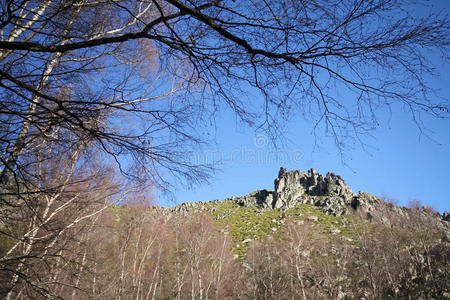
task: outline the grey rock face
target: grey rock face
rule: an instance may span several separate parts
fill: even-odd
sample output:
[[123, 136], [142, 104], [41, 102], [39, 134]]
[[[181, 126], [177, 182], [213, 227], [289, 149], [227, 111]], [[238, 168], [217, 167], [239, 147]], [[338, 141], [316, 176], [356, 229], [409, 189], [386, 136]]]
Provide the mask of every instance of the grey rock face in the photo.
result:
[[275, 191], [263, 190], [256, 191], [248, 195], [230, 199], [241, 206], [261, 208], [264, 209], [287, 209], [299, 204], [311, 204], [320, 207], [323, 212], [332, 215], [341, 215], [346, 213], [347, 209], [354, 198], [357, 197], [345, 183], [341, 177], [333, 173], [329, 173], [324, 177], [322, 174], [316, 173], [313, 168], [306, 173], [298, 170], [294, 171], [288, 171], [282, 167], [274, 183], [275, 187]]
[[314, 169], [309, 170], [307, 174], [299, 170], [289, 172], [285, 169], [281, 167], [278, 177], [275, 181], [275, 188], [273, 204], [273, 208], [290, 207], [302, 201], [301, 195], [318, 196], [327, 196], [331, 198], [337, 198], [343, 200], [343, 202], [348, 202], [352, 199], [353, 195], [351, 188], [347, 186], [341, 177], [333, 173], [328, 173], [325, 178], [323, 175], [316, 173]]
[[[275, 190], [258, 190], [245, 196], [228, 198], [224, 201], [230, 201], [239, 206], [254, 208], [258, 211], [268, 209], [287, 209], [304, 204], [314, 205], [326, 214], [336, 216], [354, 213], [361, 217], [373, 222], [381, 223], [389, 227], [394, 226], [400, 222], [408, 223], [412, 221], [429, 222], [444, 229], [446, 234], [443, 238], [443, 242], [450, 243], [450, 212], [446, 212], [441, 216], [422, 209], [419, 214], [416, 210], [412, 215], [410, 209], [394, 205], [386, 202], [382, 199], [373, 195], [363, 192], [356, 194], [347, 186], [341, 177], [333, 173], [329, 173], [325, 176], [317, 173], [312, 169], [306, 173], [298, 170], [291, 171], [281, 168], [277, 177], [274, 182]], [[192, 202], [181, 204], [171, 209], [173, 213], [188, 214], [192, 211], [215, 210], [214, 206], [208, 208], [205, 202]], [[226, 217], [227, 212], [217, 217], [219, 219]], [[313, 216], [305, 221], [316, 221]]]
[[443, 214], [442, 219], [445, 221], [450, 222], [450, 212], [445, 211]]
[[240, 205], [242, 206], [251, 207], [268, 208], [272, 208], [273, 196], [273, 192], [266, 190], [258, 190], [248, 195], [241, 197], [235, 198], [234, 201]]

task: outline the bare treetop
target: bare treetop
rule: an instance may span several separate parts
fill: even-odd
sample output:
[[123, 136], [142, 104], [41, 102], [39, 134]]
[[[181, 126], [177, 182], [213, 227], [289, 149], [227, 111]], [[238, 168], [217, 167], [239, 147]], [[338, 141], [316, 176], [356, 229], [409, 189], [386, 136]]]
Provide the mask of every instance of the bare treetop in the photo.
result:
[[[124, 174], [136, 178], [152, 178], [153, 182], [163, 183], [160, 167], [194, 182], [204, 179], [211, 166], [199, 166], [192, 162], [186, 153], [204, 140], [199, 132], [214, 112], [228, 106], [247, 124], [264, 129], [275, 138], [281, 125], [295, 113], [313, 121], [312, 128], [316, 134], [323, 129], [334, 137], [337, 147], [343, 149], [349, 139], [356, 139], [378, 126], [378, 110], [398, 104], [407, 109], [420, 130], [423, 126], [420, 116], [424, 113], [443, 118], [448, 118], [449, 101], [435, 96], [427, 80], [438, 74], [428, 57], [430, 53], [441, 54], [445, 60], [449, 44], [450, 25], [446, 14], [420, 3], [413, 5], [404, 1], [372, 0], [320, 1], [273, 1], [269, 0], [239, 1], [134, 1], [3, 1], [0, 16], [0, 79], [2, 136], [0, 148], [2, 155], [2, 181], [21, 168], [20, 157], [32, 138], [56, 139], [66, 146], [88, 139], [99, 149], [118, 162]], [[56, 128], [69, 136], [54, 136]], [[256, 89], [261, 97], [252, 96]]]

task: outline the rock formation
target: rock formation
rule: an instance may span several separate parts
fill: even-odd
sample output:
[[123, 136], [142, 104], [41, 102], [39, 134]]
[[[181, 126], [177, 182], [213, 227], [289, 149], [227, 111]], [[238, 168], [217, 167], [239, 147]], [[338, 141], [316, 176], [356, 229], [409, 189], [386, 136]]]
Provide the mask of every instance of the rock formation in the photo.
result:
[[299, 204], [312, 204], [321, 207], [323, 211], [331, 215], [340, 215], [346, 213], [347, 209], [357, 195], [353, 194], [351, 188], [347, 186], [341, 177], [333, 173], [329, 173], [324, 177], [322, 174], [316, 173], [313, 168], [306, 173], [298, 170], [294, 171], [288, 171], [284, 168], [280, 168], [279, 174], [274, 183], [275, 191], [265, 190], [259, 190], [245, 196], [230, 199], [242, 206], [251, 207], [258, 207], [264, 209], [270, 208], [277, 209], [287, 209]]
[[443, 220], [450, 222], [450, 212], [445, 211], [443, 214]]
[[309, 170], [307, 174], [299, 170], [289, 172], [285, 169], [281, 167], [278, 177], [275, 181], [275, 190], [274, 195], [273, 208], [290, 207], [301, 202], [304, 197], [302, 198], [303, 195], [334, 198], [338, 202], [348, 202], [352, 199], [353, 195], [351, 188], [349, 188], [341, 177], [333, 173], [327, 173], [326, 177], [320, 174], [316, 173], [314, 169]]
[[[386, 202], [380, 198], [364, 192], [353, 193], [351, 189], [340, 176], [330, 172], [324, 176], [311, 169], [306, 173], [300, 170], [288, 171], [284, 168], [280, 168], [278, 176], [274, 182], [274, 190], [259, 190], [244, 196], [225, 199], [245, 207], [254, 207], [260, 209], [288, 209], [300, 204], [310, 204], [320, 208], [321, 211], [329, 215], [337, 216], [354, 212], [367, 219], [380, 222], [390, 226], [390, 222], [387, 216], [393, 214], [401, 216], [408, 216], [407, 208], [395, 206]], [[195, 203], [184, 203], [173, 209], [187, 212], [192, 209], [196, 210], [197, 206], [203, 208], [203, 202]], [[447, 212], [439, 218], [446, 223], [450, 221], [450, 214]]]

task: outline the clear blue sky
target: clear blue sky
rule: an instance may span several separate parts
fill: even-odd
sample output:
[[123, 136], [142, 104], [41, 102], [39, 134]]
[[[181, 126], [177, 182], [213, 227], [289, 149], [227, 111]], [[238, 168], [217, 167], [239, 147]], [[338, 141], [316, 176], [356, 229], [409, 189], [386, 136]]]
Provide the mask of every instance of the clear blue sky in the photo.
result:
[[[363, 191], [379, 196], [386, 195], [398, 200], [400, 205], [406, 205], [409, 199], [415, 199], [440, 211], [450, 211], [450, 120], [424, 119], [428, 129], [435, 131], [431, 135], [434, 141], [420, 134], [411, 117], [399, 108], [394, 107], [391, 118], [386, 114], [380, 114], [381, 125], [376, 131], [372, 132], [373, 138], [368, 138], [364, 141], [373, 146], [365, 151], [357, 145], [351, 150], [346, 150], [347, 158], [347, 165], [343, 164], [338, 152], [332, 141], [322, 137], [319, 141], [319, 147], [314, 148], [314, 138], [311, 133], [311, 125], [302, 120], [294, 120], [287, 125], [286, 138], [290, 141], [277, 150], [273, 149], [265, 136], [255, 133], [253, 129], [241, 126], [233, 114], [225, 112], [217, 117], [216, 143], [197, 154], [199, 161], [218, 161], [219, 172], [211, 179], [210, 185], [198, 186], [191, 190], [180, 187], [175, 192], [175, 200], [169, 201], [162, 197], [158, 200], [161, 205], [171, 205], [191, 201], [205, 201], [243, 195], [258, 189], [273, 189], [273, 182], [281, 166], [291, 170], [297, 169], [305, 171], [312, 168], [323, 174], [331, 172], [341, 175], [354, 192]], [[440, 90], [439, 94], [450, 99], [450, 62], [438, 66], [443, 77], [433, 83], [433, 87]], [[450, 1], [435, 1], [439, 6], [450, 12]]]

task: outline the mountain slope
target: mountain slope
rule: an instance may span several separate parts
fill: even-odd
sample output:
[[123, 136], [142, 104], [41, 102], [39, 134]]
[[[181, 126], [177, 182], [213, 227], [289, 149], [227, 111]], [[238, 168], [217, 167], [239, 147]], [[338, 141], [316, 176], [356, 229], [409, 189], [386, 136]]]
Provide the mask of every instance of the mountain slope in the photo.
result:
[[[399, 207], [367, 193], [353, 193], [340, 176], [330, 173], [324, 176], [311, 170], [306, 172], [281, 169], [272, 190], [259, 190], [244, 196], [208, 202], [184, 203], [172, 208], [131, 204], [109, 205], [91, 220], [86, 220], [83, 226], [75, 225], [68, 236], [70, 242], [55, 251], [43, 251], [50, 258], [44, 262], [38, 255], [27, 276], [42, 285], [56, 299], [310, 299], [450, 299], [450, 230], [447, 213], [442, 216], [425, 207], [409, 208]], [[24, 294], [17, 297], [33, 299], [46, 299], [38, 289], [33, 289], [25, 281], [20, 287]], [[9, 239], [0, 240], [0, 252], [8, 247]], [[0, 280], [0, 296], [8, 290], [3, 286], [8, 280]]]
[[282, 167], [274, 183], [275, 190], [258, 190], [244, 196], [208, 202], [195, 202], [183, 203], [169, 210], [173, 213], [207, 212], [222, 226], [231, 226], [234, 241], [239, 249], [234, 248], [235, 252], [242, 256], [245, 251], [241, 249], [251, 241], [260, 238], [278, 231], [288, 217], [300, 221], [313, 222], [319, 224], [325, 233], [349, 235], [348, 223], [354, 222], [383, 225], [389, 228], [399, 226], [413, 226], [417, 223], [426, 224], [441, 232], [443, 241], [450, 241], [450, 226], [448, 213], [440, 215], [427, 208], [415, 209], [397, 206], [386, 202], [382, 199], [364, 192], [353, 193], [340, 176], [330, 172], [326, 176], [316, 173], [313, 168], [306, 173], [298, 170], [289, 172]]

